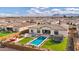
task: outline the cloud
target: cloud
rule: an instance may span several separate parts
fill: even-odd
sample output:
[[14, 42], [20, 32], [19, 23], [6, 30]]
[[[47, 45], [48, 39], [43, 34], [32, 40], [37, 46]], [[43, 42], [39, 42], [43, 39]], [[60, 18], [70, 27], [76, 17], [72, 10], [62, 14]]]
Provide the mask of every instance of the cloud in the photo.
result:
[[25, 11], [28, 12], [27, 16], [37, 16], [41, 14], [42, 12], [38, 9], [40, 8], [35, 7], [37, 8], [31, 8], [30, 10], [26, 11], [28, 10]]
[[32, 7], [35, 9], [39, 9], [42, 10], [50, 8], [48, 7]]
[[53, 9], [50, 11], [62, 11], [59, 9]]
[[48, 7], [46, 8], [41, 7], [39, 8], [31, 8], [28, 12], [28, 16], [51, 16], [55, 14], [63, 14], [64, 12], [60, 9], [55, 9], [57, 8], [53, 9], [49, 9]]
[[79, 14], [79, 9], [77, 8], [65, 8], [64, 10], [60, 9], [53, 9], [50, 11], [54, 14], [65, 14], [63, 15], [68, 14]]
[[79, 11], [79, 8], [67, 8], [64, 10], [71, 11]]
[[31, 10], [29, 11], [36, 13], [41, 13], [41, 11], [40, 10], [35, 8], [31, 8]]
[[62, 10], [58, 9], [52, 9], [48, 12], [51, 12], [53, 14], [58, 14], [62, 13]]
[[48, 7], [36, 7], [34, 8], [30, 8], [32, 9], [28, 10], [28, 16], [47, 16], [52, 14], [48, 11], [51, 11], [46, 9], [48, 9]]
[[27, 13], [22, 13], [18, 11], [16, 11], [13, 13], [0, 13], [0, 16], [22, 16], [20, 15], [25, 16], [47, 16], [58, 15], [56, 14], [61, 15], [65, 14], [63, 15], [70, 14], [79, 14], [79, 8], [73, 8], [75, 7], [71, 8], [67, 7], [69, 8], [65, 7], [67, 8], [55, 8], [51, 7], [53, 8], [49, 7], [31, 7], [31, 8], [27, 10], [26, 8], [26, 11], [22, 11]]

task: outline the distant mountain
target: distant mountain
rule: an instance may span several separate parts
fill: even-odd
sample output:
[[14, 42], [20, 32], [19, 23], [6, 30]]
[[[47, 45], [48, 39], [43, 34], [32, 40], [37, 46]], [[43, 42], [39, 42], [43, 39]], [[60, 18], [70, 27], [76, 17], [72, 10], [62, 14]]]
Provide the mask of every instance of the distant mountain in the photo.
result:
[[65, 16], [63, 15], [68, 16], [79, 16], [79, 14], [54, 14], [51, 16]]

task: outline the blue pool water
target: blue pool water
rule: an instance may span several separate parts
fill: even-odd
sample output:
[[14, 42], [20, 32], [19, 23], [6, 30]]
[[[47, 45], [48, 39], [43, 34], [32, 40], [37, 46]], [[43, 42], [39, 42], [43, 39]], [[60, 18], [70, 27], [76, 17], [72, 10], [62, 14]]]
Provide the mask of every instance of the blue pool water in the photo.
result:
[[43, 36], [41, 36], [35, 39], [35, 40], [30, 43], [33, 45], [38, 45], [42, 43], [47, 37]]

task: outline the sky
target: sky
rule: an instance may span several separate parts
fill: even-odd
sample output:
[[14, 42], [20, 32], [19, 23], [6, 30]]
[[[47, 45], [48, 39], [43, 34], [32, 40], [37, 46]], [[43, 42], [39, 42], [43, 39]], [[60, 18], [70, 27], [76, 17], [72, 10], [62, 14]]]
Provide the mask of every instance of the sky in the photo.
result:
[[61, 15], [79, 15], [79, 7], [0, 7], [0, 16], [48, 16]]

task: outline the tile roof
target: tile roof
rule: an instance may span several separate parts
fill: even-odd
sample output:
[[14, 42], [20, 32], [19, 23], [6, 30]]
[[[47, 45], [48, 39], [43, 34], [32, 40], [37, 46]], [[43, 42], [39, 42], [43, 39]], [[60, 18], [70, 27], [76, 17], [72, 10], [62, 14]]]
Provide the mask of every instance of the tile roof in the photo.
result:
[[41, 25], [37, 25], [29, 28], [33, 28], [40, 29], [44, 27], [47, 27], [53, 30], [59, 30], [66, 31], [68, 30], [63, 27], [59, 25], [55, 24], [51, 25], [45, 24]]

